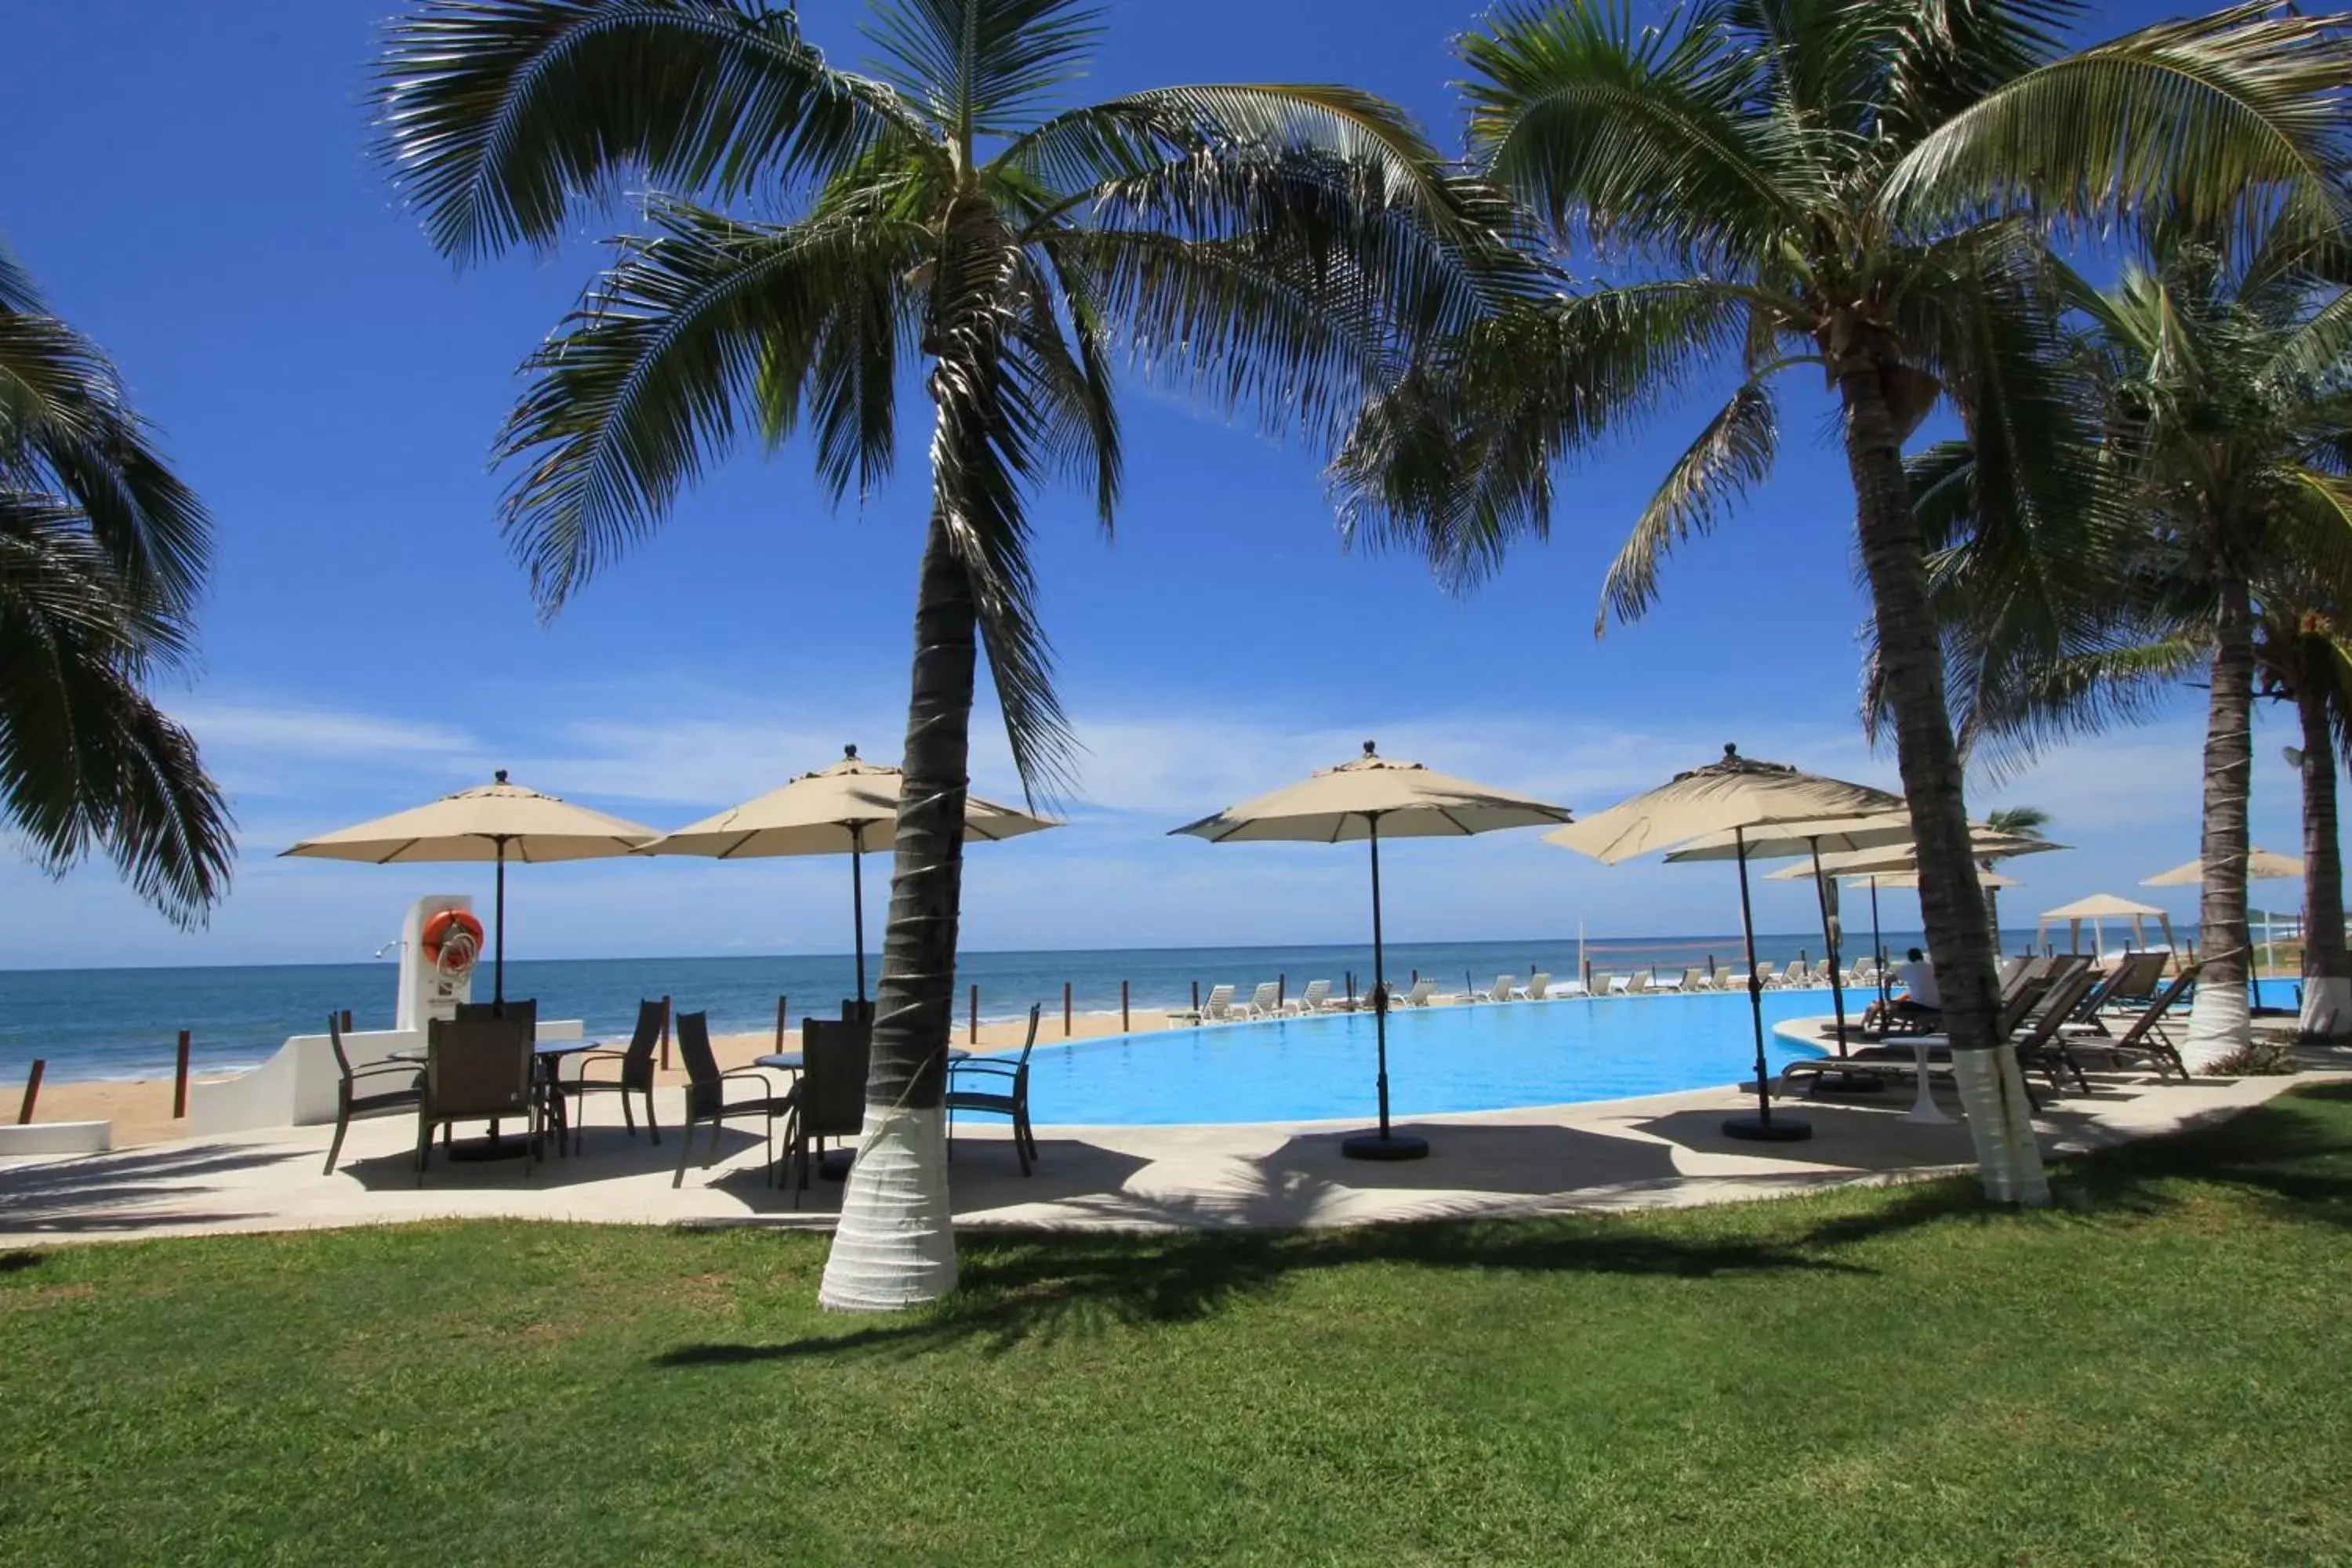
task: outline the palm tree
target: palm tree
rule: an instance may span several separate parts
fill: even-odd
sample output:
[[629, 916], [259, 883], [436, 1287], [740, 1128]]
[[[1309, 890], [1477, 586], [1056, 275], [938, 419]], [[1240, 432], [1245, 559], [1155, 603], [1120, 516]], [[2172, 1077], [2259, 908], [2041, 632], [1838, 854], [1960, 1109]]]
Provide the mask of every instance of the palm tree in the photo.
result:
[[2299, 606], [2284, 595], [2269, 596], [2255, 644], [2259, 676], [2269, 693], [2294, 703], [2301, 732], [2297, 763], [2303, 787], [2304, 880], [2301, 1029], [2309, 1037], [2338, 1037], [2352, 1033], [2352, 957], [2347, 950], [2336, 774], [2342, 759], [2352, 759], [2352, 642], [2335, 613]]
[[2062, 0], [1732, 0], [1643, 28], [1605, 0], [1507, 4], [1488, 28], [1465, 40], [1473, 145], [1481, 169], [1535, 209], [1562, 257], [1582, 244], [1629, 263], [1638, 280], [1581, 289], [1482, 319], [1368, 407], [1336, 468], [1352, 528], [1415, 543], [1460, 577], [1489, 568], [1512, 538], [1549, 529], [1553, 466], [1729, 361], [1740, 384], [1669, 471], [1607, 577], [1602, 616], [1638, 616], [1654, 599], [1661, 557], [1692, 532], [1706, 532], [1770, 468], [1780, 443], [1773, 378], [1793, 364], [1818, 367], [1837, 400], [1883, 683], [1918, 847], [1922, 903], [1958, 1059], [1997, 1085], [2000, 1117], [1970, 1117], [1990, 1191], [2045, 1200], [2013, 1058], [1995, 1034], [1996, 984], [1923, 545], [1901, 447], [1940, 399], [1948, 399], [2003, 494], [2070, 513], [2092, 479], [2063, 436], [2074, 417], [2040, 242], [2050, 223], [2109, 223], [2162, 197], [2197, 204], [2189, 217], [2224, 231], [2251, 211], [2317, 233], [2340, 217], [2345, 56], [2328, 25], [2247, 6], [2061, 57], [2053, 31], [2076, 12]]
[[1057, 91], [1082, 72], [1096, 14], [1071, 0], [875, 0], [876, 75], [842, 71], [803, 38], [797, 16], [744, 0], [433, 0], [393, 28], [381, 71], [386, 156], [434, 245], [460, 260], [558, 237], [572, 209], [630, 170], [650, 174], [652, 237], [629, 239], [580, 310], [538, 354], [499, 450], [517, 469], [505, 522], [542, 606], [551, 612], [665, 513], [677, 494], [749, 427], [773, 444], [807, 426], [819, 472], [837, 497], [885, 478], [897, 453], [896, 395], [917, 359], [932, 405], [929, 517], [920, 574], [891, 910], [882, 964], [865, 1133], [820, 1296], [831, 1307], [894, 1308], [937, 1297], [955, 1281], [940, 1107], [952, 999], [970, 715], [983, 647], [1021, 773], [1034, 791], [1066, 779], [1070, 752], [1029, 566], [1031, 498], [1051, 478], [1076, 479], [1110, 525], [1121, 477], [1112, 371], [1121, 349], [1221, 403], [1255, 405], [1273, 427], [1326, 433], [1402, 361], [1397, 329], [1457, 331], [1511, 256], [1471, 188], [1454, 184], [1399, 110], [1345, 87], [1250, 85], [1162, 89], [1052, 112]]
[[184, 668], [193, 646], [192, 613], [209, 552], [209, 521], [201, 504], [163, 461], [105, 352], [52, 313], [22, 265], [0, 247], [0, 814], [51, 875], [61, 875], [95, 848], [109, 857], [133, 890], [182, 927], [201, 923], [227, 887], [234, 852], [231, 819], [217, 784], [205, 773], [193, 738], [158, 708], [144, 688], [153, 678]]
[[1988, 813], [1985, 819], [1986, 826], [1995, 832], [2026, 837], [2037, 837], [2052, 821], [2051, 814], [2043, 808], [2027, 805], [1997, 808]]

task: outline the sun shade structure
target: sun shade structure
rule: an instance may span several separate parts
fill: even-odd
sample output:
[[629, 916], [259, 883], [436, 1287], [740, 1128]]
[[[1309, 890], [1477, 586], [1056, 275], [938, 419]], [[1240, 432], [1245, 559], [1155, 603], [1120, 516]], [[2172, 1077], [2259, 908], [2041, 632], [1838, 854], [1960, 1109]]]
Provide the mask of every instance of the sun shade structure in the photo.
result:
[[655, 829], [509, 783], [506, 770], [498, 770], [492, 784], [457, 792], [426, 805], [299, 842], [282, 852], [283, 857], [323, 858], [378, 864], [490, 863], [496, 864], [494, 1003], [503, 1005], [503, 942], [506, 866], [509, 860], [540, 863], [619, 857], [658, 837]]
[[[852, 864], [854, 943], [858, 1002], [867, 999], [862, 887], [862, 855], [888, 847], [903, 784], [902, 769], [861, 759], [855, 745], [846, 745], [843, 760], [826, 768], [802, 774], [780, 788], [653, 840], [638, 851], [649, 855], [692, 855], [726, 860], [847, 854]], [[996, 841], [1044, 830], [1062, 824], [967, 795], [964, 841]]]
[[[2298, 858], [2277, 854], [2254, 847], [2249, 853], [2246, 870], [2246, 880], [2300, 879], [2305, 874], [2304, 862]], [[2201, 886], [2204, 879], [2202, 858], [2196, 859], [2144, 880], [2140, 885], [2153, 887], [2179, 887]]]
[[[1810, 829], [1815, 837], [1834, 832], [1868, 836], [1894, 831], [1893, 818], [1906, 810], [1902, 798], [1872, 787], [1802, 773], [1790, 765], [1743, 758], [1728, 744], [1720, 761], [1676, 775], [1665, 784], [1544, 837], [1547, 842], [1563, 845], [1612, 864], [1643, 853], [1699, 847], [1698, 841], [1730, 836], [1725, 858], [1737, 861], [1755, 1050], [1757, 1112], [1727, 1119], [1723, 1129], [1730, 1136], [1755, 1141], [1794, 1142], [1812, 1135], [1808, 1121], [1773, 1115], [1749, 889], [1750, 834], [1769, 841], [1783, 825]], [[1817, 854], [1802, 832], [1779, 835], [1790, 854]], [[1907, 816], [1899, 840], [1878, 838], [1879, 843], [1909, 840]]]
[[2037, 948], [2044, 944], [2050, 926], [2063, 921], [2069, 924], [2071, 951], [2079, 951], [2080, 928], [2086, 920], [2094, 925], [2095, 954], [2104, 956], [2103, 922], [2109, 919], [2130, 921], [2135, 946], [2146, 948], [2145, 921], [2152, 918], [2158, 921], [2168, 949], [2175, 945], [2168, 913], [2159, 909], [2107, 894], [2098, 894], [2042, 912], [2035, 939]]
[[1361, 757], [1318, 772], [1309, 778], [1171, 831], [1217, 843], [1367, 841], [1370, 850], [1374, 964], [1372, 1001], [1378, 1052], [1379, 1130], [1344, 1139], [1342, 1152], [1354, 1158], [1392, 1160], [1423, 1157], [1429, 1150], [1424, 1139], [1391, 1133], [1386, 1049], [1387, 993], [1385, 984], [1379, 848], [1381, 837], [1465, 837], [1489, 831], [1566, 823], [1570, 811], [1523, 795], [1438, 773], [1418, 763], [1380, 757], [1374, 742], [1366, 741]]

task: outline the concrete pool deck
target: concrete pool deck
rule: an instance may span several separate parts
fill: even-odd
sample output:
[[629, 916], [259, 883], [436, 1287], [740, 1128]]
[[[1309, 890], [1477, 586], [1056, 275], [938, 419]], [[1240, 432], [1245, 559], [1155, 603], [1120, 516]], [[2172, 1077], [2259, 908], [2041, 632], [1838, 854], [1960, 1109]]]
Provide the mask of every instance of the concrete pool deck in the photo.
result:
[[[1373, 1165], [1344, 1159], [1338, 1142], [1358, 1121], [1204, 1126], [1040, 1127], [1037, 1173], [1022, 1178], [1002, 1124], [975, 1124], [958, 1142], [953, 1180], [959, 1223], [1066, 1228], [1251, 1227], [1631, 1210], [1774, 1197], [1851, 1184], [1904, 1180], [1969, 1166], [1973, 1157], [1964, 1124], [1932, 1126], [1904, 1121], [1908, 1092], [1788, 1105], [1814, 1124], [1815, 1138], [1795, 1145], [1738, 1143], [1720, 1132], [1721, 1116], [1751, 1102], [1727, 1087], [1613, 1101], [1400, 1120], [1433, 1145], [1425, 1162]], [[0, 1242], [9, 1245], [333, 1227], [461, 1217], [514, 1217], [605, 1223], [830, 1226], [842, 1187], [819, 1180], [795, 1208], [790, 1191], [763, 1184], [761, 1140], [740, 1129], [723, 1134], [715, 1165], [689, 1164], [683, 1187], [670, 1186], [679, 1147], [673, 1131], [658, 1148], [601, 1122], [591, 1128], [585, 1154], [543, 1162], [527, 1180], [520, 1162], [435, 1163], [420, 1189], [409, 1165], [415, 1122], [399, 1117], [354, 1123], [335, 1173], [320, 1172], [331, 1128], [320, 1126], [153, 1145], [106, 1154], [0, 1162]], [[2323, 1072], [2165, 1085], [2137, 1075], [2095, 1077], [2096, 1092], [2054, 1099], [2037, 1121], [2045, 1153], [2072, 1153], [2235, 1113], [2296, 1084], [2352, 1076], [2345, 1053], [2328, 1053]]]

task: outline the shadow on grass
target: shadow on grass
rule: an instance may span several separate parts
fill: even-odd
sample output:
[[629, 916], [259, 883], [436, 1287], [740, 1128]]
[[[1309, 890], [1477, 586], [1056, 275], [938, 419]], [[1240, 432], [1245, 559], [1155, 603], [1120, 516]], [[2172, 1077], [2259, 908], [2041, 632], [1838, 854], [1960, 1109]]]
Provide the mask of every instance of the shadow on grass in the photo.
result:
[[[1944, 1222], [2007, 1225], [2014, 1216], [1982, 1204], [1974, 1180], [1963, 1177], [1902, 1186], [1827, 1215], [1768, 1204], [1708, 1211], [1706, 1218], [1666, 1226], [1616, 1215], [1393, 1224], [1340, 1229], [1039, 1234], [966, 1233], [962, 1289], [929, 1310], [847, 1332], [766, 1344], [703, 1343], [677, 1347], [656, 1359], [665, 1367], [726, 1365], [852, 1353], [912, 1354], [971, 1344], [992, 1353], [1097, 1328], [1180, 1323], [1204, 1319], [1303, 1273], [1354, 1265], [1710, 1278], [1774, 1272], [1871, 1274], [1874, 1266], [1850, 1250], [1857, 1245]], [[2147, 1216], [2188, 1201], [2191, 1184], [2232, 1189], [2295, 1221], [2352, 1227], [2352, 1084], [2322, 1084], [2241, 1114], [2222, 1113], [2175, 1134], [2083, 1155], [2053, 1172], [2059, 1204], [2083, 1223]]]
[[28, 1250], [16, 1250], [0, 1254], [0, 1274], [10, 1274], [28, 1270], [39, 1265], [44, 1259], [44, 1254]]
[[1559, 1220], [1399, 1223], [1327, 1230], [1041, 1235], [975, 1234], [961, 1239], [962, 1285], [954, 1298], [926, 1313], [850, 1332], [769, 1344], [704, 1343], [678, 1347], [656, 1359], [658, 1365], [677, 1367], [777, 1361], [861, 1352], [919, 1352], [973, 1342], [992, 1352], [1101, 1327], [1181, 1323], [1208, 1318], [1239, 1300], [1263, 1294], [1287, 1278], [1324, 1269], [1369, 1264], [1534, 1273], [1571, 1272], [1704, 1278], [1769, 1271], [1864, 1272], [1856, 1266], [1811, 1254], [1802, 1246], [1738, 1238], [1692, 1239], [1650, 1234], [1613, 1219], [1578, 1217]]

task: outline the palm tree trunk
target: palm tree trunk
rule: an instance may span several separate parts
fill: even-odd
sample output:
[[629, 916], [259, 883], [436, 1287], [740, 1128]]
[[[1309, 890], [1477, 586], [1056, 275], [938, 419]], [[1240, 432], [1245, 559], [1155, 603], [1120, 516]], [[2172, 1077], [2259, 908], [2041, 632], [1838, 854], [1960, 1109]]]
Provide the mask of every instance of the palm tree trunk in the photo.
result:
[[2208, 1066], [2247, 1046], [2251, 1037], [2246, 982], [2250, 971], [2247, 919], [2248, 797], [2252, 765], [2252, 716], [2255, 657], [2249, 589], [2242, 577], [2226, 574], [2220, 584], [2204, 762], [2200, 942], [2205, 955], [2193, 1002], [2185, 1060], [2193, 1070]]
[[955, 1288], [957, 1267], [949, 1190], [943, 1102], [946, 1051], [951, 1027], [971, 718], [976, 671], [976, 608], [967, 572], [955, 553], [941, 511], [935, 510], [921, 564], [902, 794], [897, 815], [891, 907], [882, 956], [864, 1127], [819, 1294], [820, 1304], [839, 1310], [893, 1310], [937, 1299]]
[[1880, 354], [1858, 344], [1838, 357], [1837, 381], [1844, 410], [1844, 442], [1856, 494], [1859, 542], [1874, 600], [1882, 680], [1894, 714], [1899, 763], [1916, 846], [1920, 903], [1959, 1085], [1988, 1197], [2030, 1205], [2047, 1204], [2049, 1193], [2013, 1049], [1998, 1033], [1999, 1000], [1991, 935], [1971, 852], [1961, 765], [1945, 700], [1942, 650], [1930, 603], [1922, 547]]
[[2352, 1033], [2352, 959], [2347, 953], [2336, 791], [2336, 760], [2324, 674], [2310, 668], [2315, 661], [2305, 654], [2296, 679], [2296, 699], [2302, 731], [2302, 769], [2305, 879], [2302, 973], [2305, 982], [2300, 1029], [2310, 1037], [2339, 1037]]

